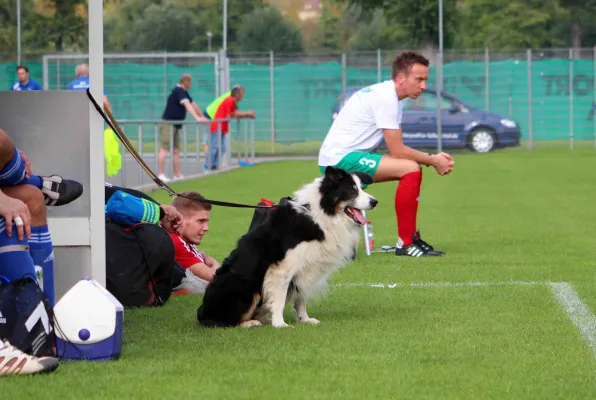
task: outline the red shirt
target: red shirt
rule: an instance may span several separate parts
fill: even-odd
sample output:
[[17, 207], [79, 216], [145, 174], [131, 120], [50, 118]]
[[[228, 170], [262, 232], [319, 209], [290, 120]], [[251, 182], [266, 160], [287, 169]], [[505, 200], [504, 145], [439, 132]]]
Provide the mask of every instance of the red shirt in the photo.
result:
[[205, 262], [205, 254], [201, 252], [193, 245], [189, 244], [182, 239], [178, 234], [174, 233], [169, 233], [173, 241], [175, 249], [175, 260], [185, 269], [187, 269], [193, 265]]
[[[229, 96], [220, 104], [212, 119], [216, 120], [219, 119], [229, 119], [232, 113], [237, 110], [236, 100], [233, 96]], [[221, 132], [224, 134], [228, 133], [229, 127], [229, 122], [220, 122], [222, 123], [212, 122], [211, 125], [211, 132], [216, 133], [220, 124], [221, 124]]]

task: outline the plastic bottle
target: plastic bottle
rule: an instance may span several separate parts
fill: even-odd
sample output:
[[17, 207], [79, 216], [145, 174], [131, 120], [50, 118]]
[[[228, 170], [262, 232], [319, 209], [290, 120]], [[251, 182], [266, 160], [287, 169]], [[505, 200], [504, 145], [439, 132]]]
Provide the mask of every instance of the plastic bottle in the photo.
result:
[[373, 227], [371, 221], [367, 221], [367, 228], [368, 236], [367, 240], [369, 241], [369, 246], [370, 250], [373, 250], [374, 248], [374, 236]]

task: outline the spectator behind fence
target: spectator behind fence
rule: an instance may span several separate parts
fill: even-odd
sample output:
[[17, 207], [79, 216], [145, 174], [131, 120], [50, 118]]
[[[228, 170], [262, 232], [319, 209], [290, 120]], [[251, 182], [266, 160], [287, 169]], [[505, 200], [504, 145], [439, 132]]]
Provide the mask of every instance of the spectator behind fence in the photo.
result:
[[[188, 92], [192, 82], [192, 77], [188, 74], [183, 74], [178, 83], [172, 90], [167, 99], [165, 108], [162, 117], [164, 121], [185, 121], [187, 111], [199, 122], [207, 122], [207, 120], [198, 106], [192, 99]], [[160, 128], [160, 143], [161, 147], [158, 156], [158, 176], [162, 181], [166, 182], [170, 180], [164, 173], [164, 168], [165, 158], [169, 151], [170, 145], [170, 127], [172, 126], [173, 130], [173, 157], [174, 179], [179, 179], [183, 178], [180, 168], [179, 134], [183, 124], [175, 124], [173, 125], [163, 123]]]
[[[90, 87], [89, 78], [89, 69], [87, 64], [80, 64], [76, 66], [75, 71], [76, 78], [68, 85], [67, 90], [85, 90]], [[109, 109], [111, 112], [111, 107], [108, 99], [106, 95], [106, 91], [104, 87], [104, 97], [103, 99], [104, 107]]]
[[13, 84], [12, 89], [14, 91], [40, 90], [42, 90], [41, 85], [37, 82], [29, 78], [29, 70], [27, 66], [23, 65], [19, 65], [16, 70], [17, 72], [17, 76], [18, 80]]
[[[255, 114], [253, 110], [245, 111], [247, 112], [238, 111], [237, 107], [237, 103], [243, 99], [245, 92], [243, 85], [234, 85], [229, 96], [224, 99], [219, 105], [212, 116], [212, 120], [218, 120], [234, 118], [255, 118]], [[229, 131], [229, 122], [211, 122], [211, 133], [208, 146], [209, 154], [206, 158], [204, 167], [205, 171], [214, 170], [219, 168], [219, 144], [218, 131], [222, 133], [221, 140], [222, 145], [221, 153], [224, 157], [226, 150], [226, 136]]]
[[[214, 258], [206, 255], [195, 247], [200, 244], [204, 236], [209, 231], [209, 226], [211, 205], [183, 197], [177, 196], [171, 203], [182, 216], [182, 223], [177, 232], [164, 225], [169, 232], [174, 243], [176, 260], [181, 267], [185, 269], [185, 275], [179, 283], [175, 281], [175, 286], [172, 291], [174, 295], [185, 294], [200, 294], [204, 293], [206, 286], [213, 278], [217, 269], [220, 265]], [[201, 199], [202, 197], [198, 192], [183, 192], [182, 196]]]

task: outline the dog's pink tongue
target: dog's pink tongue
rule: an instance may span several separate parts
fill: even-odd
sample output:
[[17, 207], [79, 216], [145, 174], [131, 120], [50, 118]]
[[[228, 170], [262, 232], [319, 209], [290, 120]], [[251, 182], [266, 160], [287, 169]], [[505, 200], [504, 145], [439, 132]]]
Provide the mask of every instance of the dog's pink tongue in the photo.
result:
[[354, 215], [354, 217], [357, 221], [358, 222], [363, 225], [367, 222], [365, 217], [360, 210], [356, 209], [353, 209]]

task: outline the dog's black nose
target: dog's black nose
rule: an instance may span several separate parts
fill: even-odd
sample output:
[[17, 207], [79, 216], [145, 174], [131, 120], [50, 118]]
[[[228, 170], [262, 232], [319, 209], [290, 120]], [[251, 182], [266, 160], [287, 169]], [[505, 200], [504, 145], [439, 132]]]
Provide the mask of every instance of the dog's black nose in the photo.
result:
[[370, 201], [370, 205], [371, 209], [375, 208], [378, 203], [378, 200], [377, 200], [373, 198], [371, 198]]

